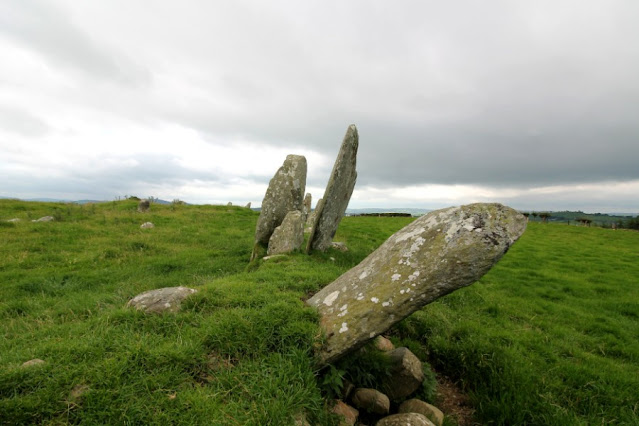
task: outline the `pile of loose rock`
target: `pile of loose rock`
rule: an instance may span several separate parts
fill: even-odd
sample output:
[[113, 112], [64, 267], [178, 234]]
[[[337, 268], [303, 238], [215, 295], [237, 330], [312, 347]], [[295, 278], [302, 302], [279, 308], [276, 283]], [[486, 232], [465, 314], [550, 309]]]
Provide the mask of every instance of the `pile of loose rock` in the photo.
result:
[[346, 383], [342, 392], [342, 399], [336, 401], [332, 411], [343, 418], [342, 424], [353, 425], [362, 417], [365, 424], [390, 425], [404, 425], [409, 424], [442, 426], [444, 415], [437, 407], [416, 398], [406, 399], [421, 387], [424, 380], [423, 367], [422, 363], [409, 349], [402, 347], [395, 349], [391, 342], [382, 336], [378, 336], [375, 341], [375, 347], [386, 354], [389, 360], [390, 370], [390, 375], [383, 377], [378, 389], [356, 387], [356, 384]]

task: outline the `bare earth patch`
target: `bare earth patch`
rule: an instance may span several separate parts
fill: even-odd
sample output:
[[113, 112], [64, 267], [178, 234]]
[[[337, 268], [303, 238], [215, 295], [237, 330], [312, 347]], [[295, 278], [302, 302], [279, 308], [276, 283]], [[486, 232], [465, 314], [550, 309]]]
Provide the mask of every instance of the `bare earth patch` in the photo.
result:
[[436, 401], [435, 405], [448, 417], [453, 418], [459, 426], [475, 426], [481, 424], [473, 420], [474, 409], [470, 406], [469, 399], [455, 383], [446, 377], [438, 374], [437, 379]]

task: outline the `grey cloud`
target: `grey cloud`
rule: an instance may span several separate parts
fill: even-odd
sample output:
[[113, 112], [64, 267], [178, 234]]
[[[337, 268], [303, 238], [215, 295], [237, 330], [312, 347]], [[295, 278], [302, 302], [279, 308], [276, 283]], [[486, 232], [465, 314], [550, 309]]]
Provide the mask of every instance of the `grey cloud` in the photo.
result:
[[18, 134], [30, 137], [37, 137], [45, 135], [50, 129], [50, 128], [45, 121], [25, 110], [18, 108], [0, 105], [0, 126], [2, 129], [11, 131]]
[[[488, 5], [463, 2], [461, 6], [417, 6], [394, 9], [394, 15], [382, 17], [378, 3], [359, 11], [353, 21], [321, 12], [307, 23], [306, 51], [292, 56], [281, 76], [270, 69], [267, 58], [273, 52], [267, 42], [265, 51], [253, 52], [262, 67], [248, 70], [240, 69], [228, 89], [246, 99], [247, 108], [230, 111], [199, 103], [193, 110], [165, 111], [167, 116], [207, 134], [248, 137], [279, 146], [305, 145], [331, 156], [336, 152], [347, 125], [354, 121], [360, 130], [359, 180], [361, 184], [392, 185], [439, 183], [534, 186], [548, 184], [592, 182], [604, 179], [630, 180], [639, 178], [639, 168], [634, 163], [639, 154], [639, 79], [639, 48], [626, 37], [639, 34], [630, 15], [639, 8], [631, 2], [615, 2], [599, 10], [580, 1], [564, 5], [527, 5], [504, 2]], [[316, 35], [319, 28], [328, 30], [324, 39]], [[264, 34], [250, 34], [246, 37], [269, 38]]]
[[0, 6], [0, 31], [25, 46], [35, 51], [53, 63], [70, 69], [83, 71], [84, 75], [104, 79], [126, 85], [147, 85], [151, 76], [147, 70], [133, 62], [129, 57], [115, 52], [83, 32], [65, 12], [48, 1], [28, 0], [17, 2], [3, 2]]

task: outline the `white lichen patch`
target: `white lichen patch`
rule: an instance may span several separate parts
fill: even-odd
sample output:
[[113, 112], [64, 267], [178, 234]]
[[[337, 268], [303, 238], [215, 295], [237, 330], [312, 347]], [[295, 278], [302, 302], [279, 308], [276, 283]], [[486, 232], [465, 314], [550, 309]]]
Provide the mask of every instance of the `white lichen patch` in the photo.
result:
[[393, 274], [391, 278], [392, 281], [397, 281], [401, 278], [401, 274], [396, 274], [398, 273], [394, 274]]
[[383, 307], [387, 307], [390, 306], [390, 302], [386, 301], [387, 302], [383, 302], [382, 305]]
[[379, 299], [376, 297], [372, 297], [370, 300], [372, 301], [370, 302], [377, 303], [379, 302]]
[[346, 304], [345, 304], [341, 306], [339, 310], [341, 311], [345, 311], [347, 309], [348, 305]]
[[358, 293], [357, 297], [355, 297], [357, 298], [355, 299], [359, 301], [364, 299], [364, 297], [363, 293]]
[[366, 270], [364, 271], [359, 275], [359, 279], [361, 280], [365, 278], [369, 275], [369, 272], [370, 271]]
[[401, 291], [400, 289], [400, 294], [402, 294], [402, 296], [405, 292], [405, 291], [403, 288]]
[[338, 317], [342, 317], [348, 314], [348, 311], [346, 310], [344, 311], [340, 312], [342, 313], [337, 314]]
[[410, 282], [414, 281], [419, 277], [420, 273], [420, 271], [419, 270], [415, 270], [408, 278], [409, 283]]
[[327, 306], [331, 306], [335, 301], [339, 295], [340, 293], [340, 291], [335, 291], [331, 293], [323, 300], [323, 303]]
[[395, 241], [398, 243], [407, 240], [416, 236], [419, 235], [425, 231], [425, 228], [421, 227], [419, 227], [412, 231], [408, 232], [401, 233], [396, 236]]
[[349, 330], [348, 329], [347, 323], [343, 322], [340, 329], [339, 328], [339, 332], [340, 334], [345, 332]]
[[402, 257], [397, 263], [411, 266], [411, 258], [420, 248], [426, 240], [421, 236], [416, 238], [410, 248], [403, 253]]
[[167, 303], [164, 304], [165, 309], [166, 308], [170, 308], [171, 306], [171, 304], [167, 302]]
[[375, 336], [375, 332], [371, 332], [369, 335], [370, 338], [374, 338]]

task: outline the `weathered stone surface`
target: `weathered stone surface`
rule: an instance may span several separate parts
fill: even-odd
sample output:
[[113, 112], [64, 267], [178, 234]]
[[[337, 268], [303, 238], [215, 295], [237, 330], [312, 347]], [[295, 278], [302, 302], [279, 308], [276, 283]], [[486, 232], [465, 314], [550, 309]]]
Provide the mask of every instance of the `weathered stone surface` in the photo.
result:
[[245, 207], [246, 208], [250, 209], [251, 207], [251, 202], [248, 202]]
[[179, 312], [181, 302], [189, 296], [198, 290], [180, 286], [178, 287], [170, 287], [152, 290], [140, 294], [136, 296], [127, 303], [127, 307], [133, 307], [146, 313]]
[[32, 222], [48, 222], [53, 221], [56, 219], [52, 216], [45, 216], [36, 220], [32, 220]]
[[150, 229], [155, 227], [155, 225], [153, 223], [149, 222], [144, 222], [140, 227], [140, 228], [145, 229]]
[[22, 220], [18, 218], [13, 218], [5, 221], [7, 222], [16, 223], [16, 222], [20, 222]]
[[270, 256], [280, 254], [289, 253], [295, 250], [300, 249], [304, 241], [304, 224], [302, 212], [297, 210], [288, 212], [280, 226], [276, 227], [269, 241], [267, 254]]
[[351, 400], [354, 406], [369, 413], [378, 414], [388, 414], [390, 410], [390, 400], [386, 395], [374, 389], [366, 388], [359, 388], [355, 390]]
[[421, 414], [417, 413], [402, 413], [400, 414], [395, 414], [384, 418], [379, 421], [375, 426], [435, 426], [427, 417]]
[[332, 242], [331, 245], [331, 247], [339, 251], [346, 252], [348, 251], [348, 248], [344, 242]]
[[392, 401], [398, 402], [414, 392], [420, 387], [424, 379], [424, 376], [421, 362], [408, 348], [401, 347], [388, 352], [391, 361], [390, 370], [390, 375], [382, 379], [382, 389]]
[[422, 414], [428, 418], [436, 426], [442, 426], [444, 418], [443, 412], [436, 407], [418, 399], [411, 399], [402, 403], [399, 407], [398, 413], [417, 413]]
[[395, 348], [392, 342], [388, 339], [380, 335], [376, 337], [374, 341], [375, 347], [379, 350], [383, 352], [389, 352], [394, 350]]
[[434, 211], [416, 220], [393, 235], [376, 250], [358, 265], [321, 290], [306, 302], [317, 308], [321, 316], [321, 324], [327, 336], [324, 347], [320, 351], [321, 361], [328, 363], [357, 348], [428, 303], [457, 289], [474, 283], [492, 267], [525, 230], [526, 224], [525, 217], [512, 209], [499, 204], [473, 204]]
[[36, 358], [25, 362], [20, 366], [24, 368], [28, 367], [44, 365], [46, 363], [44, 360]]
[[[306, 182], [307, 164], [304, 156], [292, 155], [288, 155], [282, 166], [278, 170], [270, 182], [264, 198], [262, 204], [260, 215], [257, 223], [255, 237], [255, 244], [266, 247], [276, 227], [280, 225], [289, 211], [302, 210], [302, 203], [305, 191]], [[254, 260], [258, 253], [255, 246], [250, 260]]]
[[303, 201], [302, 211], [305, 223], [311, 211], [312, 199], [312, 197], [311, 193], [306, 193], [306, 194]]
[[340, 425], [348, 426], [352, 426], [356, 424], [359, 414], [358, 410], [343, 402], [344, 401], [337, 400], [331, 411], [344, 419], [340, 423]]
[[316, 213], [307, 245], [307, 252], [314, 250], [324, 251], [328, 249], [347, 207], [354, 188], [357, 176], [356, 167], [356, 157], [359, 143], [357, 130], [355, 125], [350, 125], [345, 135], [322, 200], [316, 206]]
[[144, 199], [139, 201], [137, 210], [139, 211], [137, 212], [148, 212], [150, 208], [150, 202], [148, 199]]
[[[311, 210], [308, 215], [306, 221], [306, 226], [310, 228], [308, 229], [312, 228], [315, 218], [317, 211], [317, 205], [315, 210]], [[318, 205], [322, 202], [322, 198], [318, 200]]]

